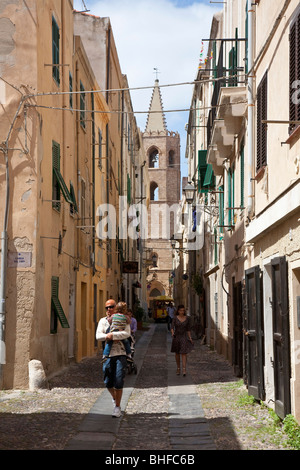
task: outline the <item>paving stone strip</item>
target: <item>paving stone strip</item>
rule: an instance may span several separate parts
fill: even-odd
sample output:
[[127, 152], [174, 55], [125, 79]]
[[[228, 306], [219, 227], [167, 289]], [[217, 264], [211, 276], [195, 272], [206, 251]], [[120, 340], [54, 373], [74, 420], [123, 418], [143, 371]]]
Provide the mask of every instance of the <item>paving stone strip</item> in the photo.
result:
[[135, 358], [138, 368], [138, 375], [127, 375], [123, 392], [122, 405], [126, 409], [121, 419], [111, 418], [112, 404], [110, 395], [106, 392], [101, 395], [80, 425], [78, 434], [68, 443], [66, 450], [82, 449], [131, 450], [184, 450], [215, 449], [198, 395], [194, 384], [190, 377], [177, 376], [174, 354], [170, 353], [171, 343], [171, 336], [167, 329], [165, 324], [151, 325], [149, 332], [144, 333], [139, 342]]

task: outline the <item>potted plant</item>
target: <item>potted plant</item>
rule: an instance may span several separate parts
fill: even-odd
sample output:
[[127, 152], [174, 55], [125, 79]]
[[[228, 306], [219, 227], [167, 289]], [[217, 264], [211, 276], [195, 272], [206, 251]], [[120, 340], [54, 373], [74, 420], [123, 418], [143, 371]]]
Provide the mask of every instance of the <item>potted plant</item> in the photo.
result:
[[203, 280], [201, 275], [199, 274], [201, 273], [195, 273], [192, 277], [192, 283], [191, 281], [192, 287], [199, 296], [200, 297], [200, 301], [203, 301]]
[[138, 329], [142, 329], [142, 322], [145, 314], [144, 310], [140, 305], [139, 299], [134, 308], [134, 317], [135, 317], [137, 321], [137, 325]]

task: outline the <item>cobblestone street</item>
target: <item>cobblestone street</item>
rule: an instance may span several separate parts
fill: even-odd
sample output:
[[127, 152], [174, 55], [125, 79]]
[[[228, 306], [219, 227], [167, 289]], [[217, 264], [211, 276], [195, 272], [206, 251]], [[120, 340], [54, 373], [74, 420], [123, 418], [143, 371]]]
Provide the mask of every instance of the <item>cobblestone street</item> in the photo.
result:
[[236, 406], [237, 389], [245, 393], [245, 388], [234, 375], [228, 362], [196, 340], [194, 350], [188, 357], [187, 377], [177, 376], [174, 355], [170, 353], [171, 337], [165, 324], [150, 324], [149, 328], [139, 332], [135, 357], [138, 367], [138, 374], [127, 375], [122, 401], [123, 415], [119, 420], [111, 417], [113, 408], [110, 396], [103, 387], [100, 356], [84, 360], [79, 364], [73, 364], [70, 368], [51, 380], [50, 389], [36, 392], [18, 391], [0, 391], [0, 450], [38, 449], [42, 450], [87, 449], [126, 450], [161, 450], [172, 451], [181, 449], [198, 450], [223, 450], [286, 449], [284, 436], [278, 435], [276, 443], [267, 437], [262, 438], [260, 431], [269, 419], [267, 410], [257, 405], [255, 412]]

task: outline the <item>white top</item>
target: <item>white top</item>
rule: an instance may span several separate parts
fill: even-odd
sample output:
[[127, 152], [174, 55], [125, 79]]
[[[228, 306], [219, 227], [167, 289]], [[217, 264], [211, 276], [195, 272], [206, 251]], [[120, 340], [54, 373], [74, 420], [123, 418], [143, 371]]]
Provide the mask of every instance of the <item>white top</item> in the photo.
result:
[[[127, 324], [124, 330], [117, 332], [112, 332], [114, 341], [111, 349], [110, 356], [126, 355], [125, 348], [121, 340], [128, 338], [131, 334], [130, 328], [130, 324]], [[96, 339], [100, 341], [105, 341], [107, 336], [106, 331], [110, 325], [106, 317], [101, 318], [98, 324], [96, 332]]]

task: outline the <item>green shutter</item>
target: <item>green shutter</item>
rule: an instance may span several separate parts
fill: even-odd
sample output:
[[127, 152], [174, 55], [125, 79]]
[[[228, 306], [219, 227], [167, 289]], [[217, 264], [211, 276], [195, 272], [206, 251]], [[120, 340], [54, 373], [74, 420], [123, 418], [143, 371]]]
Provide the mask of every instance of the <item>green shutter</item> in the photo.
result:
[[52, 277], [51, 282], [51, 302], [55, 312], [63, 328], [70, 328], [69, 324], [62, 307], [58, 298], [59, 277]]
[[207, 188], [202, 187], [204, 186], [205, 177], [207, 169], [207, 163], [206, 159], [207, 155], [207, 150], [199, 150], [198, 153], [198, 192], [207, 192]]
[[220, 233], [223, 233], [224, 229], [224, 190], [224, 186], [221, 186], [218, 188], [219, 192], [219, 217]]
[[231, 225], [232, 221], [232, 209], [231, 211], [232, 203], [232, 180], [231, 169], [229, 169], [227, 177], [228, 185], [228, 221], [228, 225]]
[[53, 66], [53, 77], [57, 83], [58, 84], [60, 84], [60, 80], [59, 65], [58, 67], [59, 61], [59, 28], [53, 16], [52, 19], [52, 56], [53, 64], [58, 64]]
[[214, 228], [214, 265], [217, 265], [218, 261], [218, 251], [217, 234], [217, 230], [218, 229]]
[[72, 200], [72, 204], [76, 213], [78, 213], [78, 206], [76, 200], [75, 192], [74, 187], [71, 181], [70, 183], [70, 195]]
[[80, 122], [81, 126], [85, 129], [85, 106], [85, 89], [81, 81], [80, 82]]
[[242, 145], [240, 156], [240, 181], [241, 185], [240, 186], [241, 196], [240, 203], [242, 209], [244, 206], [244, 142]]
[[127, 201], [129, 205], [131, 202], [131, 180], [129, 174], [127, 174]]
[[57, 210], [59, 211], [60, 209], [60, 187], [57, 178], [55, 174], [54, 169], [59, 170], [60, 168], [60, 145], [54, 141], [52, 141], [52, 200], [55, 201], [59, 201], [57, 202], [52, 202], [52, 207]]
[[207, 164], [207, 167], [204, 180], [203, 186], [208, 188], [209, 189], [213, 189], [215, 186], [215, 177], [213, 171], [212, 165], [211, 164]]
[[[232, 198], [232, 207], [234, 208], [235, 206], [235, 170], [234, 166], [233, 166], [231, 174], [231, 180]], [[232, 225], [236, 224], [235, 223], [234, 210], [233, 208], [232, 210]]]
[[69, 105], [72, 110], [73, 108], [73, 79], [72, 75], [69, 71], [69, 93], [70, 91], [69, 100]]
[[247, 75], [248, 71], [248, 27], [249, 23], [248, 18], [248, 1], [246, 0], [246, 11], [245, 18], [246, 16], [245, 23], [245, 40], [246, 38], [245, 45], [245, 72]]
[[53, 168], [54, 173], [58, 182], [60, 188], [66, 201], [71, 204], [74, 204], [74, 202], [69, 191], [63, 178], [60, 172], [57, 168]]
[[234, 167], [233, 167], [229, 169], [228, 174], [228, 225], [234, 225], [234, 177], [235, 170], [234, 172]]
[[[213, 54], [212, 61], [213, 77], [216, 78], [218, 77], [217, 62], [217, 48], [216, 41], [214, 41], [213, 44]], [[213, 86], [215, 86], [216, 82], [217, 81], [213, 81]]]
[[60, 145], [54, 141], [52, 141], [52, 158], [53, 168], [60, 169]]

